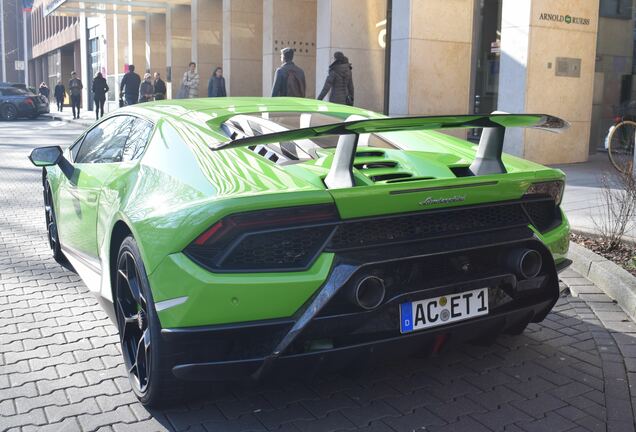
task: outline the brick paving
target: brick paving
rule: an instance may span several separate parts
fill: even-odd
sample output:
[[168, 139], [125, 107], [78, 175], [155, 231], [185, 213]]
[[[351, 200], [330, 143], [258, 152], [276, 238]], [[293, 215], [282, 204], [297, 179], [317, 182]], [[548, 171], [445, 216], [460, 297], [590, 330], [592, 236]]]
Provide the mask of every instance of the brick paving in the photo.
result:
[[[429, 359], [405, 359], [351, 375], [343, 373], [322, 374], [308, 381], [291, 381], [247, 387], [214, 388], [197, 401], [169, 409], [148, 411], [135, 401], [125, 377], [116, 330], [77, 276], [52, 261], [47, 247], [38, 170], [31, 168], [25, 156], [35, 144], [41, 144], [34, 132], [24, 133], [18, 124], [0, 124], [0, 336], [0, 430], [21, 431], [264, 431], [443, 431], [634, 431], [633, 400], [629, 390], [636, 382], [636, 328], [619, 306], [572, 270], [561, 275], [565, 288], [555, 309], [542, 324], [532, 324], [521, 337], [501, 337], [491, 347], [465, 345]], [[75, 132], [61, 128], [58, 141], [67, 143]], [[13, 131], [21, 137], [8, 139]]]

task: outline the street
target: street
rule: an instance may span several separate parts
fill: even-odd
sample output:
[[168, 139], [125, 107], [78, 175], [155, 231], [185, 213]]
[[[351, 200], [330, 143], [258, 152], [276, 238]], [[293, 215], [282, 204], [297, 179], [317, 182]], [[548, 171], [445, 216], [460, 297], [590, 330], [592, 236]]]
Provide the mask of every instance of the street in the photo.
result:
[[396, 359], [388, 364], [379, 364], [357, 372], [324, 372], [313, 378], [260, 384], [252, 387], [207, 385], [206, 393], [195, 401], [168, 409], [148, 411], [140, 405], [130, 389], [121, 357], [117, 331], [77, 275], [57, 264], [50, 255], [45, 228], [40, 171], [32, 166], [27, 157], [33, 147], [45, 145], [67, 146], [82, 132], [80, 125], [45, 118], [0, 123], [0, 430], [23, 431], [262, 431], [329, 431], [354, 430], [379, 432], [424, 430], [431, 431], [633, 431], [635, 401], [630, 390], [636, 383], [636, 327], [619, 306], [571, 269], [562, 274], [564, 290], [558, 304], [544, 322], [531, 325], [521, 336], [503, 336], [490, 346], [466, 345], [452, 348], [431, 358]]

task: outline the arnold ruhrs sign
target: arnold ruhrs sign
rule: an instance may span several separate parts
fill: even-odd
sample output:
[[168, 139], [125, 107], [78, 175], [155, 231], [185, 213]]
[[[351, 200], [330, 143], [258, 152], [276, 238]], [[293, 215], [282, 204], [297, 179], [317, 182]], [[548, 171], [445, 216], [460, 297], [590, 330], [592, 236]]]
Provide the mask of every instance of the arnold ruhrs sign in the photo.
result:
[[588, 18], [577, 17], [569, 15], [556, 14], [550, 13], [541, 13], [539, 17], [539, 21], [547, 21], [563, 23], [567, 24], [590, 25], [590, 19]]

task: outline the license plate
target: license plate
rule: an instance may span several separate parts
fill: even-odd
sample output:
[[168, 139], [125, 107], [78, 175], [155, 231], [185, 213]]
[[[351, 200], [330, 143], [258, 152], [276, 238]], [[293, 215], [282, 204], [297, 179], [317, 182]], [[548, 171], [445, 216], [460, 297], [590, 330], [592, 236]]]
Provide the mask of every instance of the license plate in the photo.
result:
[[442, 296], [419, 301], [403, 303], [400, 306], [400, 328], [402, 333], [407, 333], [419, 330], [438, 326], [471, 318], [488, 314], [488, 287], [474, 290]]

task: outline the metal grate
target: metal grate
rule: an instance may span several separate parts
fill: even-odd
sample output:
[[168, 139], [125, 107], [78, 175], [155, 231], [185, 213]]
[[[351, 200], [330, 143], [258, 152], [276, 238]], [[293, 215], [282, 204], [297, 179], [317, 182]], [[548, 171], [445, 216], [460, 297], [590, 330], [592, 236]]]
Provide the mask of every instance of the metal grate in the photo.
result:
[[305, 267], [315, 257], [333, 229], [333, 226], [320, 226], [251, 234], [246, 236], [230, 253], [226, 258], [221, 261], [220, 266], [225, 269], [234, 269], [239, 270], [252, 269], [256, 270], [263, 269], [279, 269]]
[[539, 201], [524, 203], [524, 206], [531, 220], [532, 225], [541, 232], [546, 231], [561, 223], [561, 218], [560, 213], [552, 200], [542, 200], [544, 201]]
[[430, 238], [527, 225], [529, 221], [519, 202], [512, 204], [478, 207], [429, 212], [396, 217], [356, 221], [342, 224], [338, 228], [326, 249], [334, 251], [352, 249], [385, 244], [408, 242], [422, 240]]

